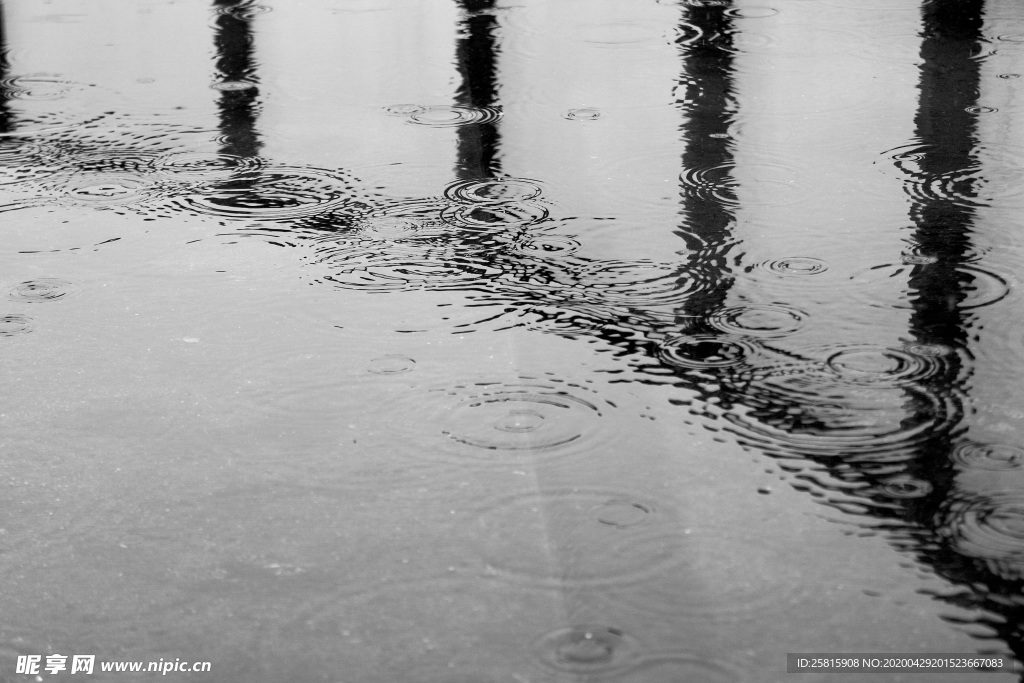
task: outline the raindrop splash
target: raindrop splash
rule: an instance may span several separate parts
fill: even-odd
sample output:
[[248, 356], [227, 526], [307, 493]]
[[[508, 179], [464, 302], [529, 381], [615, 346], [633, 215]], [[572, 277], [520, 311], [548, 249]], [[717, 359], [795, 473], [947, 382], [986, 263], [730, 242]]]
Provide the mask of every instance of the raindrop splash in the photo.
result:
[[477, 107], [453, 105], [437, 105], [435, 106], [424, 106], [406, 115], [408, 121], [413, 124], [431, 127], [454, 127], [473, 124], [493, 123], [501, 117], [501, 110], [495, 107]]
[[1024, 448], [1014, 445], [998, 443], [981, 443], [968, 441], [957, 444], [952, 450], [950, 456], [952, 461], [968, 469], [994, 470], [996, 471], [1018, 469], [1024, 466]]
[[597, 625], [582, 625], [557, 630], [542, 637], [535, 646], [538, 656], [543, 663], [557, 670], [570, 673], [589, 674], [603, 674], [620, 670], [634, 663], [639, 653], [639, 645], [635, 639], [619, 629]]
[[28, 333], [32, 331], [33, 327], [33, 319], [27, 316], [16, 314], [0, 315], [0, 337], [10, 337]]
[[69, 295], [74, 290], [71, 282], [57, 278], [42, 278], [23, 282], [13, 287], [9, 294], [9, 298], [15, 301], [26, 303], [40, 303], [60, 300]]

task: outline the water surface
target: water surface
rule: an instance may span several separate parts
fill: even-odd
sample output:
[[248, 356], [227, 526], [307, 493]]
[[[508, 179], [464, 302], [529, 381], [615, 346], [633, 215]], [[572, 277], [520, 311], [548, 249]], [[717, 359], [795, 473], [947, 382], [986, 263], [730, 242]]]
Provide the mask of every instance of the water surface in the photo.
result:
[[[0, 6], [0, 337], [5, 383], [0, 444], [0, 680], [38, 680], [15, 671], [25, 656], [92, 654], [100, 661], [210, 661], [210, 673], [170, 672], [166, 680], [490, 683], [785, 681], [786, 652], [984, 653], [1024, 659], [1024, 461], [1019, 221], [1024, 150], [1017, 95], [1024, 71], [1024, 12], [1011, 0], [422, 0], [4, 2]], [[1015, 680], [1014, 673], [871, 674], [880, 681]], [[94, 680], [151, 680], [155, 673], [97, 673]], [[807, 681], [849, 680], [842, 674], [800, 674]], [[40, 680], [82, 677], [40, 669]]]

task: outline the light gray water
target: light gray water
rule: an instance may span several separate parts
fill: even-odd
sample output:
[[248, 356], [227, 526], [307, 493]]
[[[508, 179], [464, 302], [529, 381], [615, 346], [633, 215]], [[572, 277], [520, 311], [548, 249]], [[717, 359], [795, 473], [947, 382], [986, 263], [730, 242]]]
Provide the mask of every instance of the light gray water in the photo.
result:
[[[0, 4], [0, 483], [0, 680], [417, 683], [681, 682], [1014, 681], [1012, 673], [786, 673], [786, 653], [987, 653], [1024, 659], [1024, 305], [1020, 285], [1024, 248], [1024, 8], [1012, 0], [139, 0], [3, 0]], [[100, 672], [101, 662], [210, 662], [208, 673]], [[93, 675], [45, 669], [53, 656], [96, 655]]]

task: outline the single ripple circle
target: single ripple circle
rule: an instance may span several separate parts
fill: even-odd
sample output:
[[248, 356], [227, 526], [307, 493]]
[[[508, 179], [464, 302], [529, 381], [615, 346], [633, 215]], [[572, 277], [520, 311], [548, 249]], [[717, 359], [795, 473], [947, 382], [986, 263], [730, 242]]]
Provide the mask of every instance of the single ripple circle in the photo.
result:
[[883, 480], [876, 489], [878, 493], [886, 497], [898, 499], [912, 499], [926, 496], [934, 489], [930, 482], [912, 477], [908, 475], [901, 475]]
[[244, 157], [223, 153], [183, 152], [174, 152], [161, 155], [151, 162], [152, 168], [173, 178], [182, 178], [190, 180], [220, 180], [230, 178], [240, 172], [255, 170], [264, 164], [257, 157]]
[[676, 337], [665, 341], [659, 346], [658, 355], [666, 363], [683, 368], [706, 369], [724, 368], [741, 364], [757, 353], [757, 347], [750, 342], [740, 338], [730, 338], [712, 335], [689, 335]]
[[[804, 198], [800, 191], [798, 169], [775, 162], [755, 162], [738, 167], [735, 163], [731, 162], [713, 166], [693, 167], [684, 170], [679, 176], [683, 192], [698, 199], [710, 200], [729, 206], [780, 206], [794, 203]], [[738, 177], [738, 169], [743, 177]]]
[[457, 201], [475, 203], [515, 203], [527, 201], [540, 196], [543, 192], [542, 188], [538, 182], [530, 179], [509, 177], [479, 180], [459, 180], [447, 186], [444, 190], [444, 195], [450, 199]]
[[1005, 298], [1010, 292], [1010, 284], [1000, 275], [992, 271], [976, 266], [964, 264], [957, 267], [955, 271], [967, 280], [962, 289], [964, 296], [963, 300], [958, 304], [960, 309], [972, 309], [993, 304]]
[[73, 290], [73, 283], [57, 278], [41, 278], [23, 282], [13, 287], [8, 295], [10, 299], [25, 303], [39, 303], [59, 300], [69, 295]]
[[717, 273], [697, 266], [675, 263], [660, 263], [644, 261], [598, 261], [577, 272], [575, 285], [579, 291], [569, 293], [574, 298], [611, 304], [633, 306], [652, 306], [681, 303], [695, 295], [714, 286]]
[[371, 360], [368, 365], [367, 370], [372, 373], [385, 375], [402, 374], [412, 371], [416, 364], [415, 360], [406, 356], [388, 354]]
[[966, 112], [975, 114], [990, 113], [994, 113], [999, 111], [998, 108], [987, 106], [975, 105], [964, 108]]
[[539, 450], [561, 447], [583, 437], [580, 423], [574, 419], [565, 419], [562, 412], [570, 416], [582, 418], [583, 423], [600, 415], [597, 406], [567, 394], [538, 393], [504, 389], [494, 393], [472, 398], [456, 406], [444, 426], [443, 433], [454, 441], [486, 450]]
[[33, 319], [27, 316], [16, 314], [0, 315], [0, 337], [10, 337], [28, 333], [33, 330]]
[[769, 304], [767, 305], [743, 305], [722, 309], [708, 316], [708, 323], [726, 333], [767, 338], [782, 337], [793, 333], [801, 328], [806, 314], [795, 308], [782, 304]]
[[494, 107], [476, 107], [453, 105], [439, 105], [435, 106], [426, 106], [408, 114], [407, 118], [410, 123], [419, 125], [435, 127], [453, 127], [474, 124], [491, 123], [496, 121], [502, 116], [501, 109]]
[[268, 166], [263, 168], [240, 172], [230, 179], [215, 183], [209, 191], [183, 196], [177, 201], [183, 206], [196, 212], [229, 218], [269, 220], [285, 220], [345, 209], [366, 210], [367, 206], [351, 198], [357, 190], [356, 182], [348, 176], [328, 170], [309, 167]]
[[916, 457], [916, 449], [932, 438], [950, 433], [963, 418], [963, 398], [954, 391], [940, 393], [912, 383], [879, 382], [862, 384], [850, 383], [826, 368], [807, 368], [802, 371], [788, 372], [783, 368], [775, 368], [740, 384], [745, 397], [744, 404], [723, 415], [731, 430], [743, 442], [772, 454], [785, 457], [836, 457], [853, 461], [876, 462], [898, 462]]
[[[671, 565], [632, 584], [624, 583], [603, 586], [599, 598], [612, 613], [633, 612], [636, 618], [648, 622], [685, 615], [713, 622], [748, 620], [760, 614], [776, 614], [809, 598], [809, 588], [798, 572], [786, 572], [783, 567], [791, 566], [793, 551], [758, 536], [755, 529], [698, 527], [685, 530], [679, 553]], [[662, 680], [657, 678], [627, 678], [621, 680]]]
[[80, 132], [84, 125], [98, 121], [108, 116], [112, 112], [102, 112], [96, 97], [103, 90], [94, 85], [71, 81], [47, 74], [28, 74], [0, 80], [0, 100], [17, 100], [17, 105], [9, 108], [7, 127], [0, 134], [0, 138], [7, 137], [23, 138], [27, 136], [72, 131]]
[[1015, 490], [973, 495], [958, 492], [946, 500], [936, 515], [936, 526], [940, 537], [944, 538], [957, 553], [978, 560], [999, 577], [1009, 580], [1019, 580], [1024, 578], [1024, 492]]
[[673, 515], [644, 496], [626, 491], [570, 488], [515, 495], [489, 502], [487, 508], [476, 513], [482, 538], [477, 547], [490, 571], [509, 580], [538, 587], [635, 585], [684, 559], [683, 539]]
[[547, 634], [538, 640], [534, 647], [538, 657], [544, 664], [559, 671], [578, 674], [605, 674], [619, 671], [635, 663], [640, 652], [639, 643], [630, 635], [616, 628], [600, 625], [581, 625], [560, 629]]
[[859, 275], [850, 277], [854, 280], [876, 282], [886, 280], [902, 275], [907, 281], [908, 287], [902, 299], [897, 300], [887, 299], [873, 304], [887, 308], [913, 309], [919, 291], [913, 288], [914, 282], [912, 276], [908, 278], [905, 274], [910, 269], [931, 267], [932, 263], [937, 267], [945, 268], [950, 294], [957, 297], [956, 305], [961, 310], [968, 310], [990, 305], [999, 302], [1009, 294], [1011, 289], [1010, 284], [1004, 276], [986, 268], [970, 264], [959, 264], [948, 267], [933, 261], [929, 259], [914, 259], [913, 263], [884, 264], [872, 267]]
[[46, 101], [63, 99], [70, 94], [85, 89], [86, 85], [50, 76], [38, 74], [0, 78], [0, 98], [5, 99], [30, 100], [39, 100]]
[[758, 265], [762, 268], [774, 274], [789, 277], [793, 276], [800, 277], [815, 275], [827, 271], [829, 266], [824, 260], [813, 257], [796, 256], [766, 261]]
[[329, 271], [320, 278], [339, 288], [374, 292], [405, 291], [422, 289], [467, 291], [476, 288], [484, 288], [504, 274], [500, 266], [481, 259], [468, 258], [429, 247], [417, 248], [410, 241], [401, 245], [394, 245], [386, 250], [345, 245], [322, 244], [317, 251], [317, 264], [329, 266]]
[[592, 453], [594, 448], [604, 448], [615, 442], [615, 406], [587, 387], [545, 375], [538, 377], [520, 377], [510, 381], [484, 380], [409, 392], [400, 398], [405, 407], [395, 408], [408, 417], [400, 426], [403, 435], [419, 444], [431, 444], [422, 450], [423, 457], [473, 465], [532, 463], [543, 460], [568, 458]]
[[1015, 445], [996, 443], [983, 443], [968, 441], [957, 444], [952, 450], [950, 456], [954, 462], [969, 469], [996, 470], [1009, 470], [1024, 467], [1024, 448]]
[[[940, 146], [917, 142], [887, 150], [880, 161], [876, 162], [883, 173], [893, 173], [902, 178], [904, 192], [916, 202], [922, 204], [939, 201], [971, 208], [992, 206], [1019, 199], [1024, 190], [1024, 171], [1020, 163], [1024, 150], [1011, 145], [991, 146], [979, 146], [970, 157], [959, 153], [950, 154]], [[992, 108], [982, 107], [975, 113], [988, 113]]]
[[126, 205], [145, 200], [154, 196], [154, 183], [140, 174], [122, 173], [99, 173], [74, 176], [64, 182], [62, 200], [76, 204], [95, 206], [113, 206]]
[[518, 202], [505, 204], [467, 204], [451, 206], [443, 210], [440, 215], [442, 220], [457, 227], [472, 230], [490, 230], [530, 226], [544, 221], [550, 216], [547, 208], [537, 202]]
[[907, 350], [867, 345], [843, 348], [827, 358], [826, 365], [845, 380], [861, 383], [872, 383], [881, 382], [902, 383], [917, 382], [936, 375], [944, 369], [943, 356], [915, 354]]

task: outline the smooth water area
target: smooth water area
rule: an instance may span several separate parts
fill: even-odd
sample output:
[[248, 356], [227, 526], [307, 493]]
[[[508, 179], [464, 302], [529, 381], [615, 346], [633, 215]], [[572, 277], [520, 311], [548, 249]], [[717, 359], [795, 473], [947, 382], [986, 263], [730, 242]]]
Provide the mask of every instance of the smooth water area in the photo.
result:
[[[787, 653], [985, 653], [1024, 660], [1024, 231], [1024, 7], [1014, 0], [2, 0], [0, 7], [0, 473], [0, 680], [424, 683], [1017, 681], [1019, 673], [786, 673]], [[100, 662], [209, 662], [209, 672], [101, 672]], [[95, 655], [96, 671], [70, 673], [70, 656]]]

